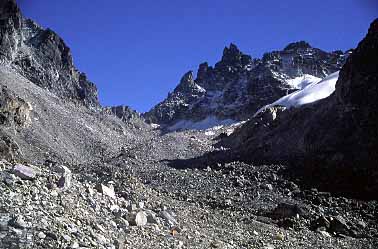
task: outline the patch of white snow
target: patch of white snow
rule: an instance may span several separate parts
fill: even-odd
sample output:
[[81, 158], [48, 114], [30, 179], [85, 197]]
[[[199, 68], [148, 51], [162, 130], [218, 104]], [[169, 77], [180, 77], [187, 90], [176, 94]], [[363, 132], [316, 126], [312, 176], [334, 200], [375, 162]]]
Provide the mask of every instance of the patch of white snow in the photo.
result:
[[337, 80], [339, 76], [339, 71], [329, 75], [319, 82], [312, 83], [308, 85], [303, 89], [292, 93], [281, 98], [271, 104], [265, 106], [258, 110], [254, 115], [254, 117], [261, 112], [266, 109], [270, 107], [277, 106], [284, 106], [287, 108], [296, 107], [307, 104], [312, 103], [321, 99], [323, 99], [331, 95], [335, 91], [335, 87]]
[[321, 78], [316, 77], [312, 75], [306, 74], [302, 75], [304, 76], [296, 77], [297, 78], [287, 80], [286, 83], [293, 87], [294, 88], [299, 89], [303, 89], [307, 86], [311, 84], [320, 82], [321, 80]]

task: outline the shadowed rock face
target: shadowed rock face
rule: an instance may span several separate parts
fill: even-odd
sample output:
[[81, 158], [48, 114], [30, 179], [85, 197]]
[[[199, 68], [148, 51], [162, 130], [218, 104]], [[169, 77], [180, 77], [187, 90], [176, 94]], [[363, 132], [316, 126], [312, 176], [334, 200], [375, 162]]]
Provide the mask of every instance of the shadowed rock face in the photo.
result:
[[261, 115], [251, 120], [227, 140], [237, 151], [241, 151], [241, 156], [244, 160], [259, 162], [289, 162], [295, 166], [294, 174], [306, 180], [307, 184], [316, 184], [321, 188], [336, 191], [346, 191], [359, 197], [371, 198], [378, 189], [378, 167], [376, 163], [378, 159], [378, 103], [378, 18], [371, 25], [367, 35], [360, 43], [341, 70], [335, 93], [328, 98], [300, 108], [292, 109], [282, 112], [275, 120], [267, 119]]
[[0, 2], [0, 62], [13, 68], [25, 77], [37, 85], [49, 90], [61, 98], [91, 107], [98, 108], [99, 104], [96, 86], [88, 80], [85, 75], [77, 70], [74, 66], [70, 49], [56, 33], [49, 29], [45, 30], [32, 21], [23, 18], [19, 8], [14, 0], [6, 0]]
[[327, 52], [312, 47], [307, 43], [303, 41], [289, 44], [284, 50], [267, 53], [260, 59], [253, 59], [239, 50], [236, 45], [232, 44], [224, 49], [222, 58], [214, 67], [210, 66], [206, 62], [199, 65], [196, 80], [190, 72], [184, 75], [180, 83], [168, 97], [143, 116], [151, 122], [167, 125], [171, 125], [183, 119], [196, 121], [204, 119], [209, 116], [214, 116], [219, 119], [245, 120], [251, 117], [258, 109], [296, 89], [287, 83], [287, 80], [309, 74], [321, 78], [340, 69], [349, 54], [341, 51]]

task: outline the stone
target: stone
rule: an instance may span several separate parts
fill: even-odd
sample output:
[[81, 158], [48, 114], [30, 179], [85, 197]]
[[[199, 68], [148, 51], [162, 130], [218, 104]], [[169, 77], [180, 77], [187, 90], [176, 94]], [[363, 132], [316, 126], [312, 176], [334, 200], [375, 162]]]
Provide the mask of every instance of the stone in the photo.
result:
[[161, 210], [160, 215], [169, 226], [174, 226], [178, 225], [178, 223], [174, 217], [167, 211], [162, 211]]
[[267, 190], [272, 191], [273, 189], [273, 188], [272, 184], [267, 184], [263, 185], [263, 188]]
[[275, 249], [275, 247], [273, 245], [269, 244], [265, 245], [261, 248], [264, 249]]
[[321, 228], [328, 229], [330, 228], [330, 223], [329, 219], [325, 218], [327, 217], [322, 216], [318, 218], [312, 222], [311, 221], [311, 226], [313, 230], [317, 230]]
[[98, 184], [96, 187], [97, 190], [104, 195], [108, 196], [114, 199], [116, 198], [116, 197], [113, 186], [108, 187], [102, 184]]
[[39, 172], [38, 171], [35, 167], [27, 166], [20, 164], [16, 164], [13, 169], [13, 174], [14, 174], [19, 177], [23, 180], [35, 180]]
[[329, 230], [337, 234], [343, 234], [348, 235], [350, 232], [350, 228], [346, 221], [343, 217], [339, 215], [340, 216], [332, 217], [331, 216], [330, 222], [330, 226]]
[[295, 204], [285, 203], [281, 203], [277, 205], [277, 206], [272, 212], [271, 214], [273, 218], [279, 219], [286, 218], [294, 217], [298, 215], [302, 215], [303, 214], [303, 210], [297, 205]]
[[132, 214], [131, 215], [129, 220], [131, 225], [138, 226], [145, 226], [147, 223], [147, 216], [145, 212], [143, 211], [139, 211], [139, 212]]
[[75, 242], [72, 243], [70, 247], [70, 248], [75, 249], [79, 248], [80, 247], [79, 243], [75, 241]]
[[1, 172], [0, 176], [3, 182], [9, 186], [13, 186], [19, 179], [16, 175], [12, 174], [10, 174], [7, 172]]
[[319, 231], [319, 233], [323, 236], [327, 238], [330, 238], [332, 236], [326, 231], [321, 231], [323, 230]]
[[143, 209], [145, 205], [145, 203], [143, 202], [138, 202], [138, 205], [140, 209]]
[[154, 212], [150, 211], [151, 212], [147, 212], [147, 222], [151, 224], [160, 224], [160, 223]]
[[15, 228], [22, 229], [24, 229], [28, 227], [27, 224], [22, 216], [16, 216], [14, 217], [7, 223], [11, 226]]
[[355, 224], [358, 226], [358, 227], [363, 229], [367, 227], [367, 225], [364, 221], [360, 220]]
[[136, 204], [134, 203], [130, 203], [127, 207], [127, 209], [129, 212], [136, 211], [138, 208]]
[[39, 232], [38, 234], [38, 238], [43, 239], [47, 238], [46, 237], [46, 234], [42, 232]]
[[72, 173], [70, 169], [63, 165], [59, 167], [59, 171], [61, 175], [59, 180], [58, 181], [58, 187], [64, 190], [68, 190], [66, 189], [70, 188], [72, 179]]

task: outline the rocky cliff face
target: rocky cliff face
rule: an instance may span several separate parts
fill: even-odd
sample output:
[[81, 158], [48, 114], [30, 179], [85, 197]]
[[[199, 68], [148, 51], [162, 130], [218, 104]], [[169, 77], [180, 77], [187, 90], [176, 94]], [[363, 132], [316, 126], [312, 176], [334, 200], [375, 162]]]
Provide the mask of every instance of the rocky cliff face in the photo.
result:
[[98, 108], [99, 104], [96, 86], [88, 80], [85, 74], [78, 71], [74, 66], [72, 56], [69, 48], [59, 36], [51, 30], [42, 28], [31, 20], [23, 18], [15, 0], [5, 0], [0, 2], [0, 60], [1, 64], [9, 66], [37, 85], [41, 87], [49, 90], [61, 98], [78, 103], [82, 104], [88, 107]]
[[247, 123], [227, 140], [232, 144], [237, 152], [244, 160], [258, 162], [287, 162], [297, 166], [293, 172], [302, 178], [309, 184], [317, 183], [320, 188], [336, 191], [347, 192], [363, 197], [371, 198], [377, 190], [378, 169], [376, 163], [378, 159], [378, 131], [377, 127], [378, 117], [378, 87], [378, 59], [378, 18], [371, 25], [367, 35], [359, 44], [342, 69], [336, 85], [336, 91], [328, 98], [309, 105], [280, 112], [277, 116], [267, 115], [275, 110], [269, 109]]
[[196, 122], [213, 115], [220, 120], [242, 120], [250, 118], [258, 108], [277, 99], [294, 90], [299, 89], [300, 85], [294, 85], [293, 81], [300, 81], [302, 77], [322, 78], [335, 71], [340, 70], [350, 52], [335, 51], [330, 53], [312, 47], [307, 43], [303, 41], [290, 44], [282, 51], [275, 51], [265, 54], [262, 59], [254, 59], [243, 53], [233, 44], [224, 49], [222, 59], [213, 67], [204, 62], [199, 66], [196, 80], [191, 72], [185, 74], [179, 84], [169, 96], [143, 116], [151, 122], [168, 125], [172, 125], [183, 119]]

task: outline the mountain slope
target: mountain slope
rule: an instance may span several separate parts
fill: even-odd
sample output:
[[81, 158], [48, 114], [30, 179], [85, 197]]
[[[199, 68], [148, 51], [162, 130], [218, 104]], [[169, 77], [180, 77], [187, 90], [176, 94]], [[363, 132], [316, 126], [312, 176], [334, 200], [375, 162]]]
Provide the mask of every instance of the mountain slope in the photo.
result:
[[227, 139], [235, 148], [235, 152], [247, 161], [260, 162], [286, 162], [296, 166], [292, 173], [309, 185], [316, 185], [321, 189], [344, 192], [348, 192], [359, 197], [372, 198], [376, 197], [378, 169], [376, 163], [378, 159], [378, 131], [377, 127], [378, 119], [378, 87], [378, 60], [378, 18], [371, 25], [367, 35], [358, 45], [341, 70], [336, 85], [336, 90], [329, 97], [310, 104], [284, 111], [276, 108], [269, 108], [247, 123]]
[[9, 66], [38, 86], [49, 90], [61, 98], [87, 106], [87, 107], [98, 108], [99, 104], [96, 86], [88, 80], [85, 74], [78, 71], [74, 66], [72, 56], [69, 48], [65, 43], [56, 33], [49, 29], [44, 29], [34, 22], [23, 17], [17, 5], [15, 0], [5, 0], [0, 2], [0, 63]]
[[[139, 123], [127, 124], [120, 119], [108, 114], [93, 111], [83, 106], [78, 106], [74, 103], [66, 102], [49, 91], [41, 88], [23, 77], [13, 70], [0, 65], [0, 87], [5, 91], [14, 96], [12, 101], [17, 100], [22, 101], [26, 107], [27, 112], [27, 123], [21, 127], [20, 125], [5, 124], [0, 127], [1, 133], [16, 143], [20, 153], [19, 158], [40, 163], [48, 159], [55, 161], [61, 161], [81, 163], [99, 160], [105, 155], [116, 155], [121, 147], [129, 143], [137, 143], [140, 138], [136, 135], [142, 129], [148, 129], [148, 126]], [[6, 116], [10, 119], [9, 115]]]
[[144, 115], [148, 121], [170, 127], [170, 129], [179, 128], [188, 128], [184, 124], [204, 123], [206, 119], [212, 119], [219, 123], [228, 123], [232, 121], [246, 120], [252, 116], [258, 108], [270, 103], [291, 92], [302, 88], [308, 84], [339, 70], [342, 66], [350, 52], [345, 53], [338, 51], [329, 53], [312, 47], [307, 43], [302, 41], [290, 44], [281, 51], [275, 51], [265, 54], [262, 59], [253, 59], [249, 56], [244, 54], [233, 44], [224, 49], [222, 59], [212, 67], [206, 63], [200, 64], [195, 80], [191, 71], [182, 76], [180, 83], [168, 97]]

